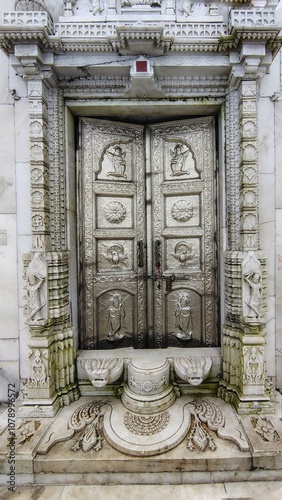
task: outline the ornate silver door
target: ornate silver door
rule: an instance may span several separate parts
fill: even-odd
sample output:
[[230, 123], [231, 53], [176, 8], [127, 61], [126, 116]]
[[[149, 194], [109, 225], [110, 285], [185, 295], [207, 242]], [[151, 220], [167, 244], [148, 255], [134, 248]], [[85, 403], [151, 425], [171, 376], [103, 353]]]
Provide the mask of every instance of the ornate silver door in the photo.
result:
[[81, 119], [81, 164], [79, 182], [80, 218], [80, 320], [82, 347], [106, 349], [119, 347], [132, 346], [136, 348], [178, 346], [209, 346], [217, 344], [217, 294], [215, 221], [216, 217], [215, 190], [216, 183], [214, 121], [211, 117], [146, 126], [134, 125], [88, 119]]

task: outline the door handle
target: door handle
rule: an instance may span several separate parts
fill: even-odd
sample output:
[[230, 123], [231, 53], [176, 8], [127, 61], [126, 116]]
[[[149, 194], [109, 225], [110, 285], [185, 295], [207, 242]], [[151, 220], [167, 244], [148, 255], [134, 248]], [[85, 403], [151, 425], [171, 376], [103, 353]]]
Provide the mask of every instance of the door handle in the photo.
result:
[[161, 240], [157, 239], [156, 241], [155, 239], [155, 246], [154, 250], [155, 256], [155, 267], [158, 273], [158, 275], [161, 267]]
[[137, 254], [138, 266], [141, 268], [145, 267], [144, 266], [144, 244], [142, 240], [139, 240], [137, 243]]
[[175, 275], [173, 274], [171, 275], [169, 275], [165, 277], [166, 283], [166, 290], [167, 292], [171, 292], [172, 290], [172, 284], [175, 280]]

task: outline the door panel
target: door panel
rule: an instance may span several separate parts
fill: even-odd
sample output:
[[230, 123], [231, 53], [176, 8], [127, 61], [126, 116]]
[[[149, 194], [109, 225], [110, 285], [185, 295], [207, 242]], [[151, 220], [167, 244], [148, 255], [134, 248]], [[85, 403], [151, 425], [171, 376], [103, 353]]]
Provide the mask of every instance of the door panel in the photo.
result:
[[147, 127], [88, 119], [81, 120], [80, 214], [81, 271], [80, 302], [82, 341], [82, 347], [106, 349], [129, 346], [137, 347], [200, 346], [216, 345], [216, 278], [215, 217], [216, 213], [214, 199], [215, 178], [214, 143], [214, 125], [212, 117], [193, 120], [152, 125]]
[[80, 217], [82, 224], [80, 235], [82, 272], [80, 302], [81, 322], [83, 334], [83, 347], [88, 348], [110, 349], [120, 345], [125, 346], [145, 347], [146, 296], [143, 275], [146, 271], [144, 257], [142, 260], [142, 249], [140, 242], [145, 242], [145, 188], [144, 183], [145, 173], [143, 127], [88, 119], [82, 119], [81, 126], [82, 161], [81, 168], [81, 204]]
[[155, 305], [154, 312], [155, 322], [154, 327], [155, 333], [154, 337], [155, 347], [172, 346], [207, 346], [216, 344], [216, 288], [215, 263], [216, 256], [215, 239], [215, 220], [214, 185], [215, 172], [214, 149], [214, 125], [212, 117], [181, 122], [175, 122], [151, 126], [151, 157], [153, 188], [153, 237], [159, 247], [159, 266], [156, 265], [154, 287]]

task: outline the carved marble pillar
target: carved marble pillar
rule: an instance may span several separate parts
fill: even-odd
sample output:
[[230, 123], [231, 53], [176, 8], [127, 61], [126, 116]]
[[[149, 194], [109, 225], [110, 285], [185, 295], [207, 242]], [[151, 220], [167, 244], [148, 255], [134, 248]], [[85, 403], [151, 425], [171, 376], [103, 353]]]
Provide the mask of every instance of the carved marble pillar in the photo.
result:
[[[264, 357], [265, 331], [264, 315], [266, 308], [266, 256], [259, 249], [258, 187], [257, 101], [257, 75], [245, 75], [236, 79], [236, 87], [229, 91], [226, 108], [227, 150], [227, 163], [228, 221], [229, 251], [225, 252], [225, 323], [223, 330], [222, 354], [223, 358], [223, 373], [218, 392], [224, 399], [233, 403], [239, 413], [248, 413], [254, 411], [272, 411], [272, 406], [266, 391], [266, 370]], [[247, 72], [256, 72], [252, 64], [255, 58], [250, 63], [246, 62]]]
[[69, 256], [66, 250], [65, 231], [65, 202], [63, 140], [63, 98], [56, 86], [56, 80], [51, 70], [38, 71], [38, 66], [34, 65], [32, 71], [30, 65], [24, 76], [28, 87], [30, 142], [30, 168], [32, 247], [31, 252], [24, 256], [24, 275], [26, 279], [26, 296], [27, 302], [26, 315], [30, 333], [28, 344], [29, 376], [27, 384], [27, 399], [23, 400], [19, 413], [23, 416], [54, 416], [60, 407], [78, 398], [78, 394], [75, 376], [73, 330], [70, 320], [69, 287]]

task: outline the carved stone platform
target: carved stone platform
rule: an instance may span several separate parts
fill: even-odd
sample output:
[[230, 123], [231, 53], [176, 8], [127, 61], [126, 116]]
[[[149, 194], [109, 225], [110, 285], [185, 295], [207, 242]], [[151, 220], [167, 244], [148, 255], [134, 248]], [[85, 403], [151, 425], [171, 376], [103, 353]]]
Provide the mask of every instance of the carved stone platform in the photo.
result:
[[[164, 483], [211, 482], [253, 480], [258, 478], [281, 479], [282, 460], [281, 447], [282, 440], [281, 395], [276, 395], [276, 412], [274, 416], [254, 415], [239, 417], [230, 405], [217, 398], [190, 395], [178, 398], [169, 408], [154, 414], [135, 413], [127, 409], [118, 397], [83, 397], [69, 406], [62, 408], [55, 418], [33, 418], [19, 419], [16, 428], [16, 464], [18, 484], [34, 483], [39, 484], [133, 484], [142, 481], [142, 474], [146, 472], [146, 483]], [[4, 482], [9, 469], [7, 444], [9, 435], [4, 411], [0, 424], [0, 480]]]

